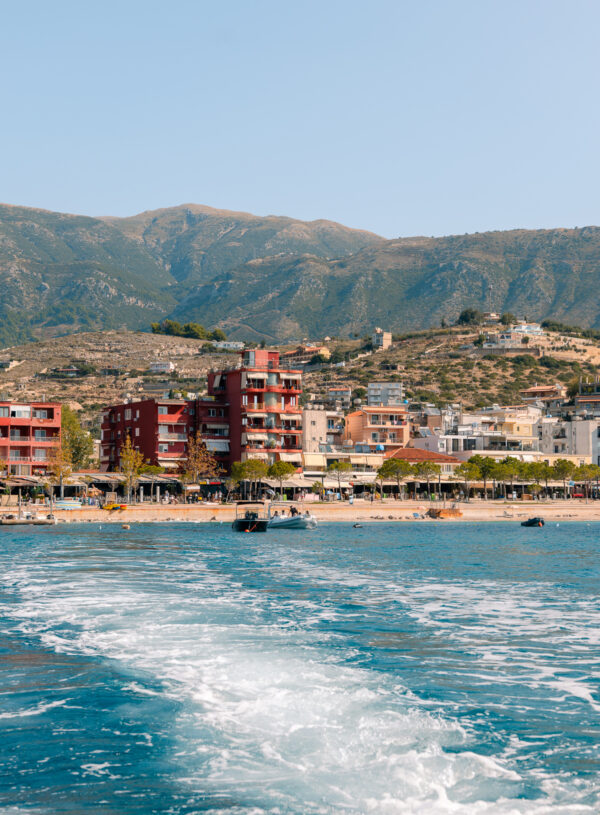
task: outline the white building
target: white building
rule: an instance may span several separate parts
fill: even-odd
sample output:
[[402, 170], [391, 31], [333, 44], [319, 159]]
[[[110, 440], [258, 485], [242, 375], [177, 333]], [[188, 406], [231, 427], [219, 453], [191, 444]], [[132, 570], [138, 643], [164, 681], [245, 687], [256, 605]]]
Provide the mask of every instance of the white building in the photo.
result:
[[403, 404], [404, 396], [403, 387], [403, 383], [399, 382], [372, 382], [368, 384], [367, 393], [367, 404], [370, 406], [397, 406]]
[[217, 349], [221, 350], [236, 351], [243, 350], [245, 347], [245, 343], [240, 341], [212, 341], [212, 345]]
[[591, 463], [600, 465], [600, 420], [574, 417], [572, 421], [567, 421], [554, 417], [543, 417], [538, 424], [540, 450], [546, 454], [590, 457]]
[[157, 361], [149, 364], [149, 373], [171, 373], [175, 371], [175, 366], [172, 362], [166, 361]]

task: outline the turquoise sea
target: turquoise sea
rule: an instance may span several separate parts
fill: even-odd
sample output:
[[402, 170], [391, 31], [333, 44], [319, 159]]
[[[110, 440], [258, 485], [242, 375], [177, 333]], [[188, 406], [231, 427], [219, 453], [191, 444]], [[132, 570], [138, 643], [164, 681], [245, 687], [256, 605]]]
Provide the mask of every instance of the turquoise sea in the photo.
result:
[[428, 524], [323, 524], [317, 531], [239, 535], [226, 524], [139, 524], [126, 531], [115, 525], [72, 524], [38, 529], [3, 529], [0, 533], [0, 814], [99, 813], [106, 815], [202, 813], [385, 813], [537, 813], [600, 813], [600, 525], [553, 525], [527, 530], [516, 524]]

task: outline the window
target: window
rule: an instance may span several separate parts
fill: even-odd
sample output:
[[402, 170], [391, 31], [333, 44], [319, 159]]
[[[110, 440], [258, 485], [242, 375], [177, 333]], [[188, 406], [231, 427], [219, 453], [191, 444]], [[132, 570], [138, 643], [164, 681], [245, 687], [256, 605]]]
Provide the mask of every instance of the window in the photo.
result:
[[47, 436], [46, 431], [45, 429], [35, 429], [35, 439], [38, 440], [45, 440]]
[[137, 438], [140, 434], [140, 430], [139, 427], [137, 428], [135, 428], [135, 435]]
[[[315, 420], [311, 420], [311, 424], [312, 426], [316, 426], [316, 422]], [[328, 426], [329, 428], [329, 425]]]
[[169, 449], [169, 445], [167, 444], [160, 444], [159, 443], [158, 448], [159, 453], [168, 453]]
[[215, 408], [209, 408], [208, 414], [209, 412], [209, 417], [216, 417], [217, 413]]
[[11, 408], [10, 412], [10, 416], [14, 418], [31, 418], [31, 408], [28, 406], [24, 406], [18, 405]]
[[34, 418], [43, 420], [48, 418], [48, 412], [47, 410], [37, 409], [38, 410], [34, 410]]
[[47, 451], [44, 449], [35, 449], [34, 452], [34, 459], [38, 461], [45, 461], [47, 458]]
[[[0, 417], [8, 417], [9, 415], [9, 407], [7, 406], [0, 406]], [[600, 438], [600, 427], [598, 434]]]
[[125, 412], [125, 420], [127, 421], [131, 420], [132, 416], [132, 412], [131, 409], [126, 409]]
[[373, 432], [371, 435], [371, 437], [372, 441], [377, 442], [379, 439], [379, 435], [377, 432]]
[[159, 415], [163, 415], [168, 414], [168, 406], [164, 405], [158, 405], [158, 413]]
[[285, 408], [285, 397], [283, 396], [281, 396], [281, 409], [284, 410]]
[[247, 406], [248, 404], [248, 396], [246, 395], [242, 395], [242, 404], [243, 406]]
[[137, 409], [135, 415], [135, 419], [138, 420], [140, 415], [139, 409]]

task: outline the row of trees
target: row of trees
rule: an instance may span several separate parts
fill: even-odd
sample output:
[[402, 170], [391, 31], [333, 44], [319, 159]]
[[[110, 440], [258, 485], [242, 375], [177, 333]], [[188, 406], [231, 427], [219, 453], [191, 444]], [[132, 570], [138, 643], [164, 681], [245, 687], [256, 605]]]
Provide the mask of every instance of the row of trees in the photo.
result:
[[151, 329], [152, 333], [183, 337], [201, 340], [206, 340], [225, 341], [227, 338], [226, 334], [220, 329], [209, 330], [200, 324], [193, 322], [182, 324], [177, 321], [166, 319], [161, 322], [151, 323]]
[[[592, 482], [600, 483], [600, 467], [596, 465], [584, 465], [577, 467], [571, 460], [559, 459], [552, 465], [542, 462], [523, 462], [511, 456], [498, 460], [488, 456], [475, 455], [458, 466], [453, 474], [453, 478], [464, 483], [467, 497], [473, 482], [483, 482], [484, 497], [487, 498], [488, 484], [492, 484], [493, 495], [497, 494], [498, 486], [506, 498], [508, 484], [512, 493], [515, 482], [526, 484], [530, 492], [536, 493], [544, 489], [549, 492], [549, 482], [562, 482], [564, 494], [567, 494], [567, 483], [572, 481], [583, 485], [586, 497], [590, 494]], [[377, 476], [382, 480], [396, 480], [400, 492], [400, 485], [406, 480], [426, 481], [429, 493], [431, 481], [439, 477], [441, 471], [440, 466], [430, 462], [420, 462], [414, 465], [404, 460], [387, 459], [378, 471]], [[337, 462], [339, 468], [347, 462]]]

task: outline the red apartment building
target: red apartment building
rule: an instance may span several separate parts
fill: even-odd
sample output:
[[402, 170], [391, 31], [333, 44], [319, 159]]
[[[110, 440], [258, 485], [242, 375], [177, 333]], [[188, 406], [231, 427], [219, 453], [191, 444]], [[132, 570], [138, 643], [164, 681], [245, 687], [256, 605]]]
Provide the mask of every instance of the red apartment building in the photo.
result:
[[284, 460], [300, 466], [302, 461], [302, 412], [299, 403], [301, 392], [301, 371], [280, 367], [279, 352], [262, 349], [241, 351], [241, 366], [208, 375], [208, 391], [217, 404], [226, 406], [228, 411], [230, 449], [227, 458], [227, 464], [252, 458], [272, 463], [277, 460]]
[[279, 368], [279, 352], [257, 349], [241, 352], [241, 366], [209, 374], [208, 381], [209, 399], [193, 400], [153, 399], [109, 407], [104, 411], [101, 442], [101, 466], [104, 471], [117, 469], [119, 465], [119, 451], [128, 435], [147, 461], [173, 470], [179, 469], [187, 455], [187, 438], [199, 430], [207, 446], [226, 471], [233, 462], [258, 457], [270, 463], [279, 459], [289, 461], [300, 466], [302, 451], [302, 415], [298, 400], [301, 393], [301, 371]]
[[178, 469], [181, 463], [185, 459], [188, 436], [196, 430], [196, 401], [164, 399], [160, 400], [149, 399], [147, 400], [116, 405], [105, 409], [101, 429], [101, 469], [105, 471], [117, 470], [119, 466], [119, 451], [124, 444], [127, 436], [131, 437], [132, 445], [140, 451], [148, 463], [161, 466], [167, 469]]
[[3, 401], [0, 405], [0, 459], [5, 462], [8, 472], [15, 475], [42, 475], [46, 472], [51, 449], [61, 444], [61, 405], [57, 403], [42, 402], [18, 403]]

